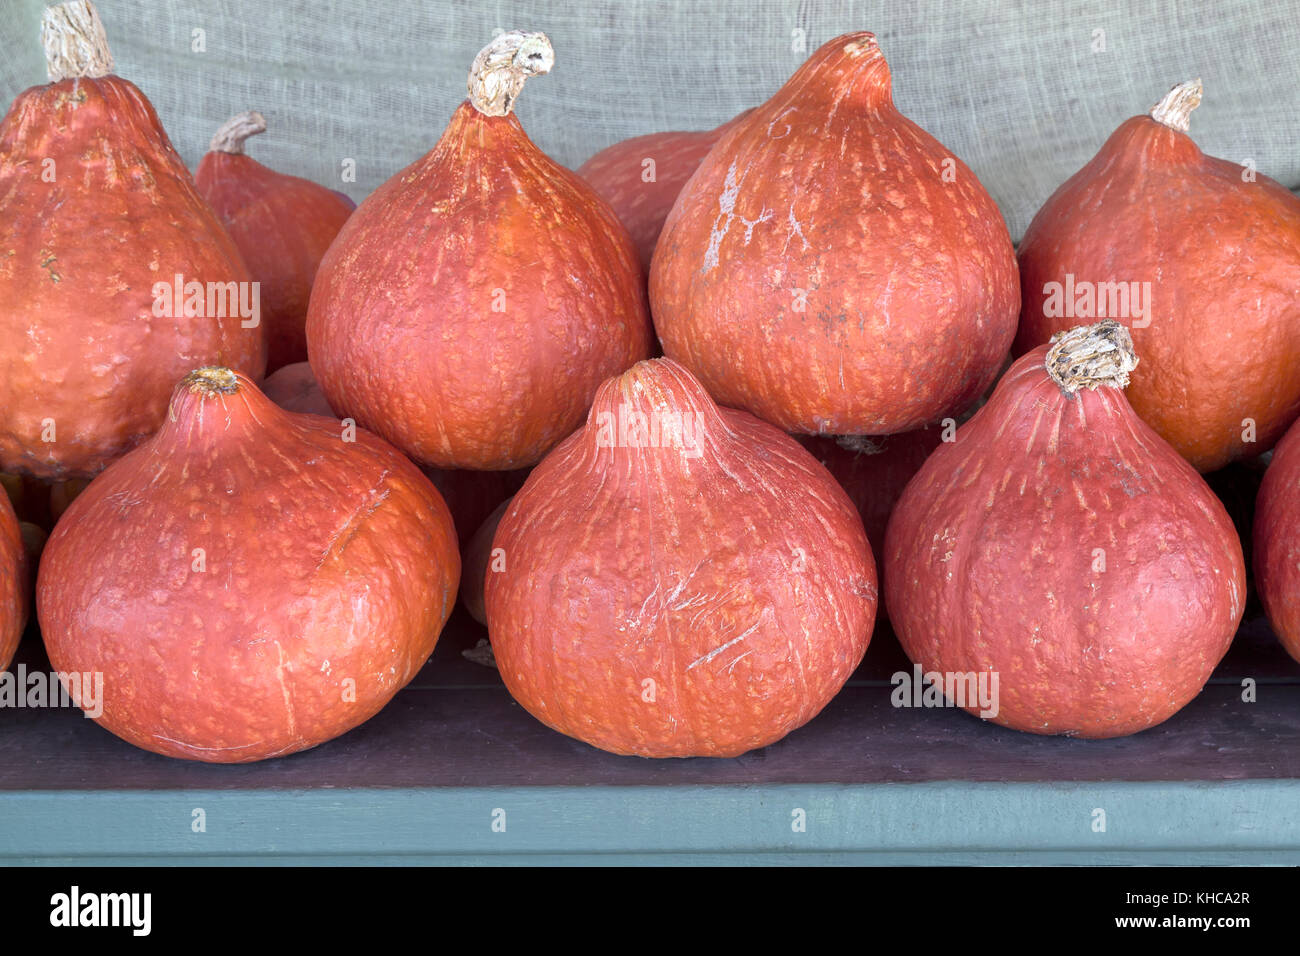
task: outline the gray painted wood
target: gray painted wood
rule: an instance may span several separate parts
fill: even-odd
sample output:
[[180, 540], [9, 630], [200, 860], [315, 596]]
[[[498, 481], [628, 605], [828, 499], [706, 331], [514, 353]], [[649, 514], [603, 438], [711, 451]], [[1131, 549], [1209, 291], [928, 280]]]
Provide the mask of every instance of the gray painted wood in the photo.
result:
[[[617, 860], [645, 862], [651, 855], [680, 854], [703, 861], [999, 862], [1300, 862], [1300, 802], [1294, 781], [1240, 781], [1195, 785], [1167, 783], [789, 785], [613, 787], [607, 786], [271, 791], [139, 791], [10, 794], [2, 800], [5, 825], [0, 859], [38, 863], [187, 859], [199, 862], [329, 861], [384, 862]], [[195, 810], [203, 811], [204, 832], [194, 831]], [[1099, 811], [1105, 811], [1105, 831], [1093, 828]], [[802, 831], [791, 825], [799, 814], [807, 823]], [[492, 827], [504, 815], [505, 831]]]

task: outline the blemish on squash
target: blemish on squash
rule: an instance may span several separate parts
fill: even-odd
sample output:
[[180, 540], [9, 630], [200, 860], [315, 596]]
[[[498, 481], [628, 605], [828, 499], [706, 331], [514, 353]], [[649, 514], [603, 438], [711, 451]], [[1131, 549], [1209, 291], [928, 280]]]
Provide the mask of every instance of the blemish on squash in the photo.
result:
[[55, 270], [50, 268], [53, 263], [57, 261], [57, 257], [48, 250], [40, 250], [41, 261], [39, 263], [40, 268], [46, 269], [50, 279], [56, 283], [61, 282], [61, 275]]

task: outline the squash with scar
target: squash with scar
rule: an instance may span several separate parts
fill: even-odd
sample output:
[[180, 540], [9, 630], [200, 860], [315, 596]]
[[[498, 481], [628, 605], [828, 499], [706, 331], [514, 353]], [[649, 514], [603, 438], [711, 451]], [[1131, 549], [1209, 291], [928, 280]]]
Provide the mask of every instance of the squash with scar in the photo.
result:
[[648, 273], [653, 252], [666, 218], [682, 188], [717, 141], [737, 120], [748, 114], [748, 110], [711, 131], [668, 131], [648, 134], [617, 142], [592, 156], [576, 170], [613, 208], [636, 244], [643, 268]]
[[1063, 333], [1014, 362], [985, 406], [947, 442], [939, 445], [906, 488], [890, 519], [885, 538], [884, 577], [890, 618], [907, 655], [926, 672], [942, 673], [951, 702], [1004, 726], [1040, 734], [1103, 738], [1132, 734], [1166, 721], [1199, 693], [1230, 645], [1242, 616], [1246, 592], [1244, 554], [1227, 511], [1197, 472], [1135, 414], [1123, 391], [1138, 363], [1127, 328], [1110, 320]]
[[678, 196], [655, 247], [649, 285], [653, 317], [665, 354], [689, 368], [720, 404], [746, 410], [787, 431], [812, 434], [883, 435], [915, 430], [968, 408], [995, 379], [1015, 332], [1020, 295], [1013, 246], [998, 208], [970, 169], [892, 105], [890, 72], [873, 34], [839, 36], [816, 51], [773, 97], [727, 129]]
[[174, 392], [168, 417], [158, 434], [105, 470], [68, 508], [48, 541], [38, 575], [38, 615], [49, 658], [58, 671], [104, 674], [101, 725], [134, 745], [168, 756], [221, 763], [248, 762], [300, 751], [336, 737], [375, 715], [426, 661], [453, 606], [461, 567], [451, 516], [434, 486], [405, 456], [366, 432], [321, 416], [283, 412], [244, 376], [224, 368], [201, 368], [184, 377]]
[[497, 557], [485, 575], [486, 613], [493, 652], [503, 680], [517, 701], [546, 725], [610, 752], [654, 757], [735, 756], [775, 742], [820, 713], [852, 673], [868, 646], [877, 602], [875, 566], [861, 521], [848, 496], [829, 473], [791, 437], [743, 412], [718, 407], [686, 369], [667, 359], [643, 362], [601, 386], [586, 423], [544, 459], [509, 505], [492, 542]]

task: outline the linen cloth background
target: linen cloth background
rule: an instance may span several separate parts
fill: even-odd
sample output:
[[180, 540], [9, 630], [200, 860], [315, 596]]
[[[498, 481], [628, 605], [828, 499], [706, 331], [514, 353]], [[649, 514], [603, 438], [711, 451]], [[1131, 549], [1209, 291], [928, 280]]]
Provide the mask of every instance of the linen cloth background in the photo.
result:
[[[1192, 117], [1192, 135], [1204, 152], [1237, 162], [1246, 160], [1290, 188], [1300, 187], [1300, 0], [1205, 0], [1150, 2], [1131, 0], [914, 0], [485, 0], [98, 0], [119, 74], [135, 82], [151, 98], [172, 141], [193, 169], [218, 125], [237, 111], [255, 107], [266, 115], [271, 130], [250, 142], [249, 153], [262, 162], [345, 191], [357, 200], [432, 147], [464, 93], [468, 65], [497, 28], [546, 30], [557, 49], [553, 73], [530, 80], [516, 111], [532, 139], [558, 161], [573, 167], [613, 141], [654, 130], [710, 128], [768, 97], [819, 44], [843, 32], [875, 31], [893, 72], [895, 104], [972, 167], [1000, 205], [1015, 239], [1047, 196], [1092, 155], [1123, 119], [1148, 110], [1174, 83], [1200, 76], [1206, 98]], [[22, 88], [46, 82], [39, 36], [40, 0], [0, 0], [0, 91], [8, 103]], [[341, 181], [343, 161], [356, 160], [356, 182]], [[202, 30], [203, 52], [194, 51], [195, 30]]]

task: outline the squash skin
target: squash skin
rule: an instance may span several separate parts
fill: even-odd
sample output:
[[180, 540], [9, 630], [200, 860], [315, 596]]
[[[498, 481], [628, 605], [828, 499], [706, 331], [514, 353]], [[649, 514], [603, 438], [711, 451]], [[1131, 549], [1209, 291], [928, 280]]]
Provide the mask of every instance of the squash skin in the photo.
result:
[[[454, 604], [460, 567], [451, 515], [430, 482], [396, 450], [359, 429], [353, 442], [342, 442], [338, 421], [281, 411], [241, 375], [236, 394], [202, 397], [179, 385], [168, 421], [155, 437], [108, 468], [70, 506], [47, 543], [38, 578], [38, 611], [47, 651], [56, 670], [104, 673], [103, 726], [138, 747], [172, 757], [221, 763], [249, 762], [304, 750], [351, 730], [378, 712], [426, 661]], [[205, 571], [196, 570], [194, 548], [204, 548]], [[352, 700], [345, 692], [347, 679], [356, 681]]]
[[746, 410], [789, 432], [818, 434], [893, 434], [923, 427], [972, 404], [993, 381], [1014, 335], [1019, 296], [1014, 251], [999, 209], [971, 171], [925, 131], [897, 112], [891, 101], [889, 71], [871, 34], [858, 33], [834, 39], [816, 51], [775, 95], [726, 132], [683, 189], [666, 222], [651, 266], [650, 293], [655, 324], [666, 355], [689, 367], [719, 403]]
[[[884, 580], [891, 621], [909, 658], [929, 672], [998, 672], [1000, 704], [994, 723], [1024, 731], [1094, 738], [1116, 737], [1144, 730], [1169, 718], [1199, 693], [1234, 638], [1247, 594], [1241, 545], [1225, 509], [1197, 473], [1136, 415], [1118, 388], [1083, 389], [1068, 399], [1043, 370], [1046, 345], [1016, 360], [985, 406], [929, 457], [898, 501], [886, 533]], [[1098, 571], [1098, 549], [1106, 570]]]
[[[860, 663], [870, 639], [877, 598], [874, 562], [858, 514], [836, 481], [795, 440], [746, 413], [717, 407], [697, 381], [677, 363], [662, 359], [645, 362], [601, 386], [587, 423], [545, 458], [511, 502], [492, 541], [505, 555], [506, 570], [486, 575], [485, 602], [493, 653], [505, 685], [524, 708], [552, 728], [613, 753], [654, 757], [735, 756], [778, 740], [820, 712]], [[650, 447], [602, 442], [602, 419], [624, 405], [648, 415], [653, 409], [695, 416], [700, 434], [698, 457], [689, 457], [678, 447]]]
[[[220, 362], [261, 378], [267, 351], [261, 326], [245, 329], [238, 314], [224, 318], [154, 317], [153, 285], [183, 275], [186, 281], [247, 283], [252, 280], [235, 245], [202, 198], [144, 95], [130, 81], [112, 76], [61, 80], [20, 93], [0, 126], [0, 344], [0, 469], [55, 480], [92, 477], [113, 459], [141, 442], [162, 424], [174, 382], [195, 366]], [[42, 441], [45, 419], [54, 419], [57, 441]], [[42, 180], [45, 159], [53, 159], [54, 182]]]
[[[1067, 316], [1045, 317], [1045, 285], [1073, 274], [1075, 282], [1151, 282], [1149, 326], [1134, 328], [1132, 317], [1108, 316], [1129, 327], [1141, 362], [1128, 389], [1129, 400], [1139, 415], [1203, 474], [1234, 461], [1254, 457], [1270, 449], [1300, 413], [1300, 235], [1300, 199], [1261, 173], [1253, 183], [1242, 182], [1242, 166], [1204, 155], [1189, 136], [1144, 115], [1125, 120], [1091, 161], [1056, 191], [1034, 217], [1018, 250], [1024, 299], [1015, 350], [1018, 355], [1082, 320]], [[1243, 440], [1245, 418], [1256, 421], [1256, 441]]]
[[[642, 135], [618, 142], [596, 153], [576, 170], [613, 209], [636, 243], [643, 271], [648, 274], [654, 250], [665, 221], [679, 193], [709, 151], [732, 124], [752, 111], [746, 112], [712, 130], [698, 131], [667, 131]], [[643, 181], [645, 159], [654, 159], [655, 179], [651, 182]]]
[[1287, 652], [1300, 663], [1300, 571], [1296, 568], [1300, 559], [1300, 472], [1300, 428], [1293, 426], [1276, 446], [1258, 493], [1253, 530], [1253, 569], [1256, 587], [1269, 621]]
[[307, 331], [311, 365], [331, 406], [389, 440], [423, 465], [449, 469], [512, 470], [532, 465], [581, 423], [598, 384], [650, 354], [653, 342], [643, 280], [632, 241], [610, 207], [577, 175], [557, 165], [531, 143], [514, 115], [486, 116], [467, 102], [458, 107], [436, 148], [377, 189], [357, 208], [324, 258], [312, 294]]
[[261, 284], [261, 304], [268, 345], [267, 372], [308, 359], [305, 326], [312, 285], [322, 257], [355, 206], [339, 194], [306, 179], [277, 172], [249, 156], [213, 150], [203, 156], [194, 176], [199, 193], [209, 202], [236, 243], [255, 281]]
[[[496, 506], [520, 488], [527, 475], [527, 469], [509, 472], [482, 472], [425, 468], [421, 469], [438, 490], [452, 515], [459, 539], [463, 542], [469, 538]], [[324, 397], [308, 363], [304, 362], [283, 367], [268, 377], [263, 384], [263, 393], [275, 403], [288, 411], [321, 415], [330, 418], [337, 418]]]
[[19, 522], [7, 495], [0, 492], [0, 672], [4, 671], [12, 659], [25, 628], [29, 606], [29, 585], [32, 567], [22, 536]]

